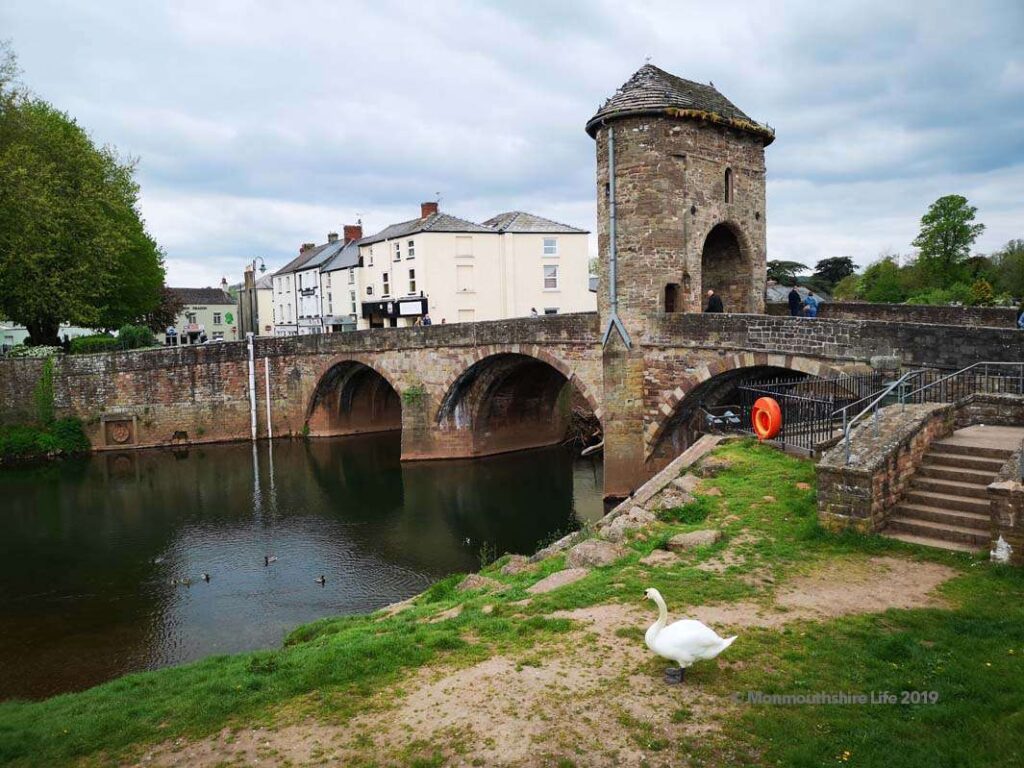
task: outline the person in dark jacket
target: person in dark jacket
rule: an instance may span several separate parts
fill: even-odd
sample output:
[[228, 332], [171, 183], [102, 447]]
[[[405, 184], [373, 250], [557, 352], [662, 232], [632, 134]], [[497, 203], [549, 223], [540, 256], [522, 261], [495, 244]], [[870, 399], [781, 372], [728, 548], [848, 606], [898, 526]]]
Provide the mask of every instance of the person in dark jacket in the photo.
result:
[[799, 293], [794, 286], [788, 294], [788, 304], [791, 317], [792, 316], [801, 316], [803, 309], [803, 302]]
[[724, 308], [723, 303], [720, 297], [712, 290], [707, 291], [708, 301], [705, 310], [706, 313], [724, 313]]

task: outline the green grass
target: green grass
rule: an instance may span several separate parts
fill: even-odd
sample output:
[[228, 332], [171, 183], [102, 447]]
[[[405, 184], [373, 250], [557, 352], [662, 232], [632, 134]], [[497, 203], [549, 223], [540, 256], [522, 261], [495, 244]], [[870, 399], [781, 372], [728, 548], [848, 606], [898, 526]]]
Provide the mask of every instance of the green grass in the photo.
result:
[[[374, 706], [372, 696], [422, 665], [466, 666], [498, 653], [511, 654], [521, 666], [544, 665], [552, 644], [574, 624], [548, 616], [552, 611], [609, 602], [637, 603], [645, 587], [658, 586], [676, 615], [701, 602], [768, 601], [775, 586], [832, 558], [892, 554], [945, 563], [961, 573], [941, 589], [951, 609], [896, 610], [819, 622], [800, 621], [776, 630], [746, 630], [727, 654], [728, 665], [696, 665], [686, 683], [723, 699], [749, 691], [772, 693], [938, 691], [938, 704], [856, 706], [773, 706], [742, 703], [726, 708], [716, 730], [693, 738], [665, 739], [661, 731], [622, 712], [618, 721], [653, 761], [735, 766], [1014, 766], [1024, 764], [1024, 573], [964, 555], [919, 549], [880, 537], [826, 533], [816, 523], [812, 464], [751, 443], [729, 443], [714, 454], [730, 464], [705, 483], [721, 489], [722, 496], [703, 495], [648, 531], [646, 540], [631, 539], [629, 556], [612, 566], [594, 569], [585, 579], [517, 606], [531, 584], [565, 565], [561, 556], [544, 561], [536, 572], [501, 576], [502, 559], [485, 570], [510, 588], [500, 594], [457, 591], [458, 575], [437, 582], [409, 609], [390, 618], [359, 616], [323, 620], [295, 629], [280, 650], [211, 658], [186, 666], [128, 676], [90, 690], [41, 701], [0, 704], [0, 764], [18, 766], [96, 765], [126, 759], [147, 744], [214, 733], [222, 728], [281, 723], [311, 715], [337, 722]], [[646, 567], [638, 561], [676, 533], [709, 526], [724, 530], [722, 542], [689, 553], [673, 568]], [[416, 743], [401, 757], [405, 764], [443, 765], [447, 753], [439, 746]], [[690, 727], [700, 715], [684, 701], [661, 715], [666, 727]], [[721, 557], [726, 549], [743, 557], [720, 573], [697, 569], [701, 562]], [[622, 643], [642, 643], [642, 628], [622, 627], [615, 633]], [[461, 604], [459, 616], [432, 624], [422, 620]], [[552, 756], [552, 764], [587, 764], [586, 755]], [[766, 587], [744, 577], [754, 572], [772, 574]], [[643, 671], [659, 677], [663, 663], [652, 658]]]

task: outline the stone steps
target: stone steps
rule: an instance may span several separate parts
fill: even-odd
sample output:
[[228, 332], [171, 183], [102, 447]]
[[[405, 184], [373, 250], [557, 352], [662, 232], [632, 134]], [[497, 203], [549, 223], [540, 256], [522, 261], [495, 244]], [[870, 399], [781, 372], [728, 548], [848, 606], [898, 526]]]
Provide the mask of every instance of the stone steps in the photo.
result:
[[890, 520], [898, 518], [918, 520], [943, 524], [980, 531], [989, 534], [991, 518], [989, 512], [981, 513], [963, 511], [940, 506], [901, 502], [892, 511]]
[[927, 453], [924, 462], [918, 469], [918, 474], [924, 477], [942, 480], [949, 480], [980, 485], [987, 485], [993, 479], [995, 472], [990, 473], [985, 471], [954, 468], [949, 466], [933, 463]]
[[903, 497], [890, 513], [883, 534], [903, 541], [959, 551], [976, 551], [988, 548], [991, 542], [991, 516], [987, 488], [1014, 450], [998, 435], [991, 435], [979, 440], [976, 431], [965, 430], [932, 444], [926, 452]]
[[988, 520], [990, 512], [990, 504], [987, 498], [977, 495], [962, 495], [955, 493], [937, 492], [911, 487], [904, 496], [903, 502], [912, 505], [945, 510], [951, 510], [982, 515]]
[[953, 480], [945, 480], [938, 478], [929, 478], [916, 474], [911, 480], [912, 489], [923, 491], [956, 496], [962, 499], [988, 499], [987, 485], [979, 483], [969, 483]]
[[979, 551], [976, 546], [957, 543], [957, 542], [894, 531], [885, 533], [886, 537], [913, 544], [956, 551], [971, 552], [975, 552]]
[[1007, 459], [973, 456], [961, 454], [944, 452], [938, 452], [933, 450], [928, 452], [928, 461], [935, 466], [947, 466], [958, 469], [967, 470], [975, 470], [981, 472], [997, 474]]
[[905, 533], [944, 542], [951, 542], [980, 550], [989, 544], [990, 534], [986, 531], [922, 519], [916, 516], [912, 510], [908, 515], [904, 509], [901, 513], [890, 517], [886, 526], [886, 532]]
[[968, 442], [958, 442], [956, 438], [949, 438], [932, 443], [931, 449], [944, 453], [975, 457], [981, 457], [1000, 460], [1004, 462], [1012, 455], [1013, 451], [1002, 448], [981, 446]]

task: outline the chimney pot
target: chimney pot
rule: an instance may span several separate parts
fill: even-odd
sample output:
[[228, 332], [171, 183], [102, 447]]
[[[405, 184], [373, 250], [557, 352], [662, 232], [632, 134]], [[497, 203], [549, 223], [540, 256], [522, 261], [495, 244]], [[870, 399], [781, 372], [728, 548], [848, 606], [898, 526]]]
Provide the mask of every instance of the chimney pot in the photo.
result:
[[356, 225], [344, 225], [343, 232], [345, 242], [349, 242], [361, 239], [363, 235], [361, 223]]
[[439, 213], [439, 204], [436, 202], [423, 202], [421, 205], [421, 218], [425, 218], [433, 214]]
[[327, 234], [328, 243], [334, 243], [338, 241], [339, 236], [337, 232], [331, 232]]

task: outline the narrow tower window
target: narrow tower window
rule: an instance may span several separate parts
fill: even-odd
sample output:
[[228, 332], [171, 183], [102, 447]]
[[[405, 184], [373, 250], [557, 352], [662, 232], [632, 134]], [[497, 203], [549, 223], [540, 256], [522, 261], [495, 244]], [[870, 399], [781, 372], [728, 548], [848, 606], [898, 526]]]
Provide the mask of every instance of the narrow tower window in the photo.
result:
[[724, 184], [724, 194], [725, 202], [729, 203], [733, 202], [733, 174], [731, 168], [727, 168], [725, 171]]

